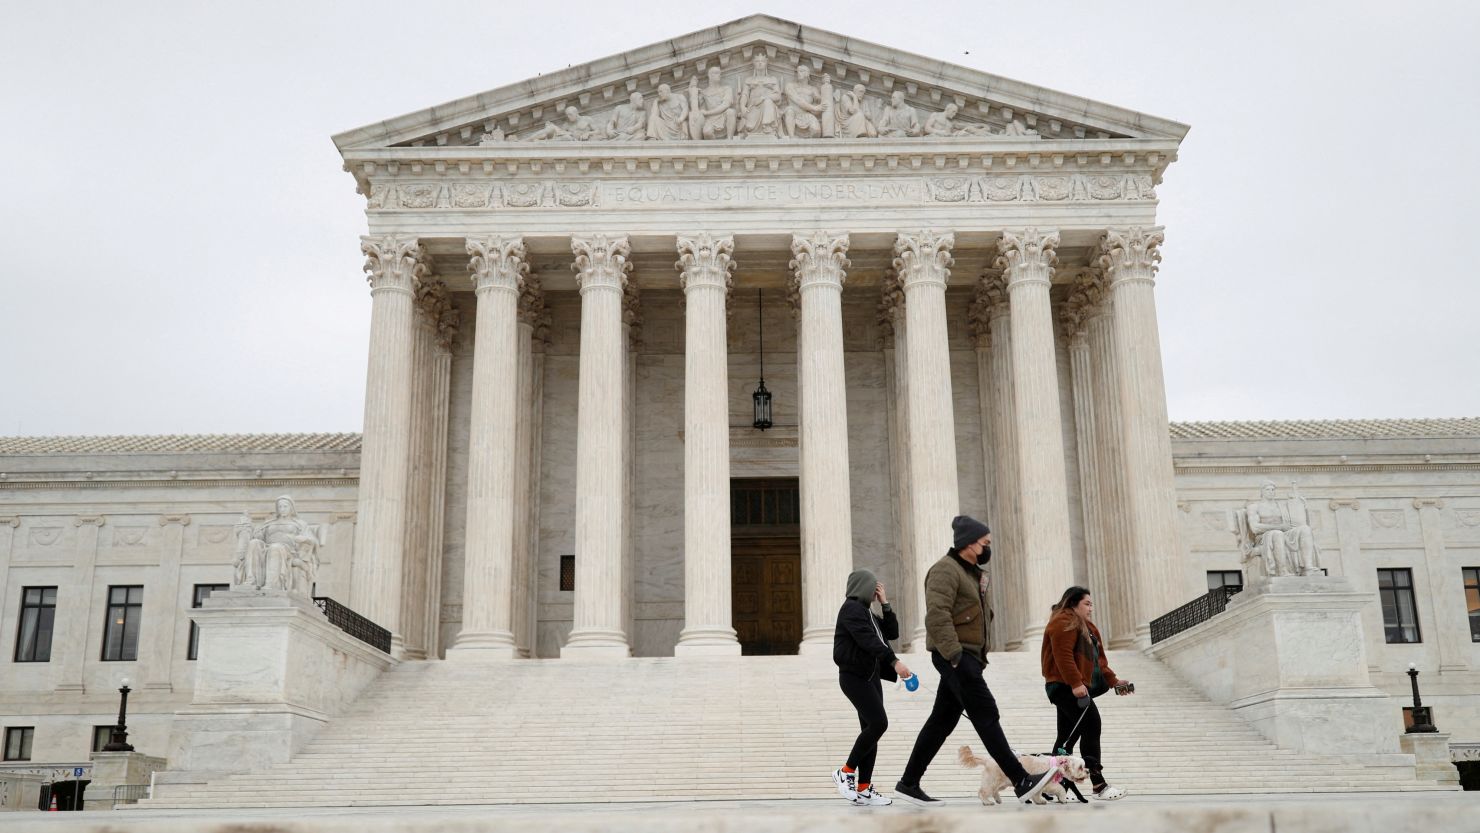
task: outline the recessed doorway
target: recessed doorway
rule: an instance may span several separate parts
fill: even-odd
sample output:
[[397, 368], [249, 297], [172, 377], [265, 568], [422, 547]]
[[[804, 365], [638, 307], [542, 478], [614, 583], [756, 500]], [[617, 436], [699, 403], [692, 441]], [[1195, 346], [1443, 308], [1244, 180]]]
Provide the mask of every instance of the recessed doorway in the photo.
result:
[[732, 550], [732, 600], [733, 624], [744, 655], [768, 655], [797, 654], [802, 631], [802, 607], [799, 488], [797, 478], [732, 479], [731, 490]]

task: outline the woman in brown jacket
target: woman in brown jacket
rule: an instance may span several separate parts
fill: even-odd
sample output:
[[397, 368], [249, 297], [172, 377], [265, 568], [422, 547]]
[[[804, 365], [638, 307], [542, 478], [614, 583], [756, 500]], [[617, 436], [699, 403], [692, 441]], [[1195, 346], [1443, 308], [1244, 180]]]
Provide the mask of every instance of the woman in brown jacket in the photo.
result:
[[1044, 633], [1041, 660], [1048, 698], [1057, 707], [1057, 733], [1054, 752], [1072, 753], [1076, 739], [1082, 739], [1082, 756], [1089, 771], [1095, 798], [1112, 801], [1125, 796], [1124, 790], [1107, 784], [1102, 771], [1100, 742], [1101, 718], [1093, 699], [1114, 687], [1118, 696], [1134, 691], [1128, 682], [1118, 678], [1107, 663], [1100, 633], [1092, 621], [1093, 603], [1088, 589], [1071, 585], [1054, 607]]

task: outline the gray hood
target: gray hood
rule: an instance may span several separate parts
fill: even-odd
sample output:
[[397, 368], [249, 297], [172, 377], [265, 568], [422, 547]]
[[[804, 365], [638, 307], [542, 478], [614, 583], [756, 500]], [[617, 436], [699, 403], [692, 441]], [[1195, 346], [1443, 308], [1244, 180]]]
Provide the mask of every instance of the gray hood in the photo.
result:
[[864, 569], [858, 569], [849, 574], [847, 581], [847, 597], [857, 599], [865, 604], [869, 604], [873, 598], [878, 581], [876, 576], [872, 571]]

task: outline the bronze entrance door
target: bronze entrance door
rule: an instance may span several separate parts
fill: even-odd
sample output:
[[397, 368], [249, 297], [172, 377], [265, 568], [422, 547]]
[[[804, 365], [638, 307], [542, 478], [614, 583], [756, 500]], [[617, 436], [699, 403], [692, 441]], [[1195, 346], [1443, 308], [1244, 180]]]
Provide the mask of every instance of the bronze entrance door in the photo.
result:
[[796, 479], [732, 480], [732, 598], [733, 624], [744, 655], [797, 654], [802, 628], [802, 598], [800, 552], [799, 495]]

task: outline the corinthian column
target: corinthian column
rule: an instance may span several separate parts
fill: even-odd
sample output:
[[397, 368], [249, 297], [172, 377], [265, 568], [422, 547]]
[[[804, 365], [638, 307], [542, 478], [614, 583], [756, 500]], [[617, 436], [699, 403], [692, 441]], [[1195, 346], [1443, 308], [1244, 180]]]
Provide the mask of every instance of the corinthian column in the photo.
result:
[[534, 588], [537, 581], [536, 561], [533, 544], [538, 519], [530, 505], [538, 503], [534, 486], [534, 473], [536, 465], [535, 422], [536, 364], [534, 356], [535, 329], [541, 325], [546, 314], [540, 278], [532, 276], [525, 279], [518, 306], [518, 365], [513, 537], [513, 632], [516, 646], [520, 657], [534, 657], [536, 647], [535, 617], [537, 603]]
[[412, 351], [415, 334], [414, 290], [428, 271], [422, 248], [415, 237], [388, 236], [361, 239], [372, 292], [372, 313], [360, 474], [354, 565], [351, 581], [351, 605], [357, 612], [392, 632], [392, 652], [399, 655], [402, 649], [400, 610], [411, 435]]
[[[953, 234], [927, 231], [900, 234], [895, 244], [893, 265], [905, 295], [908, 384], [908, 462], [910, 467], [912, 548], [915, 560], [914, 574], [923, 578], [932, 563], [952, 545], [951, 521], [959, 512], [954, 416], [945, 306], [945, 292], [954, 240]], [[923, 617], [912, 617], [912, 642], [924, 641]], [[917, 581], [914, 590], [917, 611], [924, 608], [923, 581]]]
[[1030, 229], [1004, 232], [997, 263], [1007, 284], [1011, 318], [1011, 350], [1019, 468], [1020, 548], [1005, 557], [1026, 560], [1024, 641], [1036, 646], [1051, 608], [1072, 576], [1072, 557], [1068, 522], [1067, 493], [1052, 314], [1049, 293], [1059, 239], [1058, 232]]
[[1149, 621], [1182, 603], [1179, 532], [1174, 514], [1176, 501], [1165, 392], [1154, 296], [1154, 277], [1163, 235], [1161, 228], [1108, 230], [1101, 243], [1099, 265], [1104, 269], [1112, 300], [1113, 330], [1121, 407], [1125, 476], [1131, 532], [1131, 552], [1135, 558], [1137, 609], [1135, 617], [1138, 641], [1149, 642]]
[[985, 319], [988, 348], [988, 366], [982, 374], [984, 394], [983, 413], [989, 424], [983, 443], [991, 448], [992, 468], [986, 473], [992, 502], [988, 522], [993, 531], [993, 549], [1000, 554], [989, 563], [989, 573], [1002, 605], [995, 613], [991, 629], [997, 644], [1009, 651], [1037, 647], [1023, 644], [1023, 630], [1026, 614], [1023, 603], [1027, 559], [1021, 543], [1021, 530], [1018, 448], [1013, 377], [1012, 328], [1006, 285], [1000, 276], [984, 274], [977, 286], [975, 302], [979, 317]]
[[1096, 441], [1094, 466], [1100, 501], [1101, 544], [1106, 571], [1107, 612], [1097, 616], [1109, 646], [1117, 649], [1134, 647], [1137, 604], [1137, 582], [1126, 484], [1125, 449], [1120, 439], [1124, 430], [1119, 394], [1118, 371], [1109, 300], [1103, 293], [1102, 275], [1100, 302], [1086, 310], [1086, 335], [1092, 376], [1091, 383]]
[[624, 542], [627, 536], [624, 498], [629, 480], [624, 465], [626, 349], [623, 343], [623, 292], [631, 266], [629, 242], [626, 236], [595, 235], [571, 239], [581, 300], [581, 331], [578, 406], [575, 551], [576, 581], [573, 629], [560, 655], [628, 656], [630, 652], [624, 622]]
[[694, 237], [678, 237], [680, 280], [686, 301], [685, 337], [684, 508], [685, 625], [675, 649], [675, 655], [739, 655], [740, 649], [732, 623], [731, 591], [726, 303], [731, 283], [733, 238], [701, 234]]
[[923, 576], [916, 575], [912, 525], [913, 518], [909, 455], [909, 422], [908, 325], [905, 312], [905, 296], [895, 271], [891, 267], [884, 275], [878, 312], [878, 321], [883, 340], [886, 401], [890, 403], [888, 423], [890, 440], [890, 464], [896, 536], [895, 542], [899, 552], [895, 610], [901, 618], [901, 647], [908, 650], [923, 649], [923, 644], [912, 641], [923, 626]]
[[[1097, 450], [1101, 442], [1100, 423], [1102, 418], [1094, 401], [1093, 369], [1088, 334], [1088, 315], [1100, 298], [1102, 285], [1098, 270], [1083, 270], [1076, 279], [1061, 312], [1064, 332], [1067, 340], [1071, 371], [1072, 397], [1076, 429], [1075, 442], [1087, 572], [1087, 584], [1094, 598], [1109, 601], [1109, 572], [1104, 543], [1102, 512], [1105, 507], [1099, 485]], [[1113, 605], [1097, 602], [1097, 619], [1108, 621]], [[1102, 603], [1106, 609], [1102, 614], [1098, 609]]]
[[803, 605], [804, 623], [800, 653], [830, 652], [839, 591], [852, 567], [846, 392], [842, 330], [841, 293], [847, 265], [848, 235], [819, 232], [792, 236], [794, 283], [801, 301], [799, 374]]
[[513, 634], [513, 617], [515, 480], [526, 475], [515, 470], [518, 399], [518, 298], [528, 267], [522, 238], [493, 237], [466, 240], [477, 301], [469, 447], [462, 627], [448, 652], [448, 658], [511, 659], [518, 657]]

